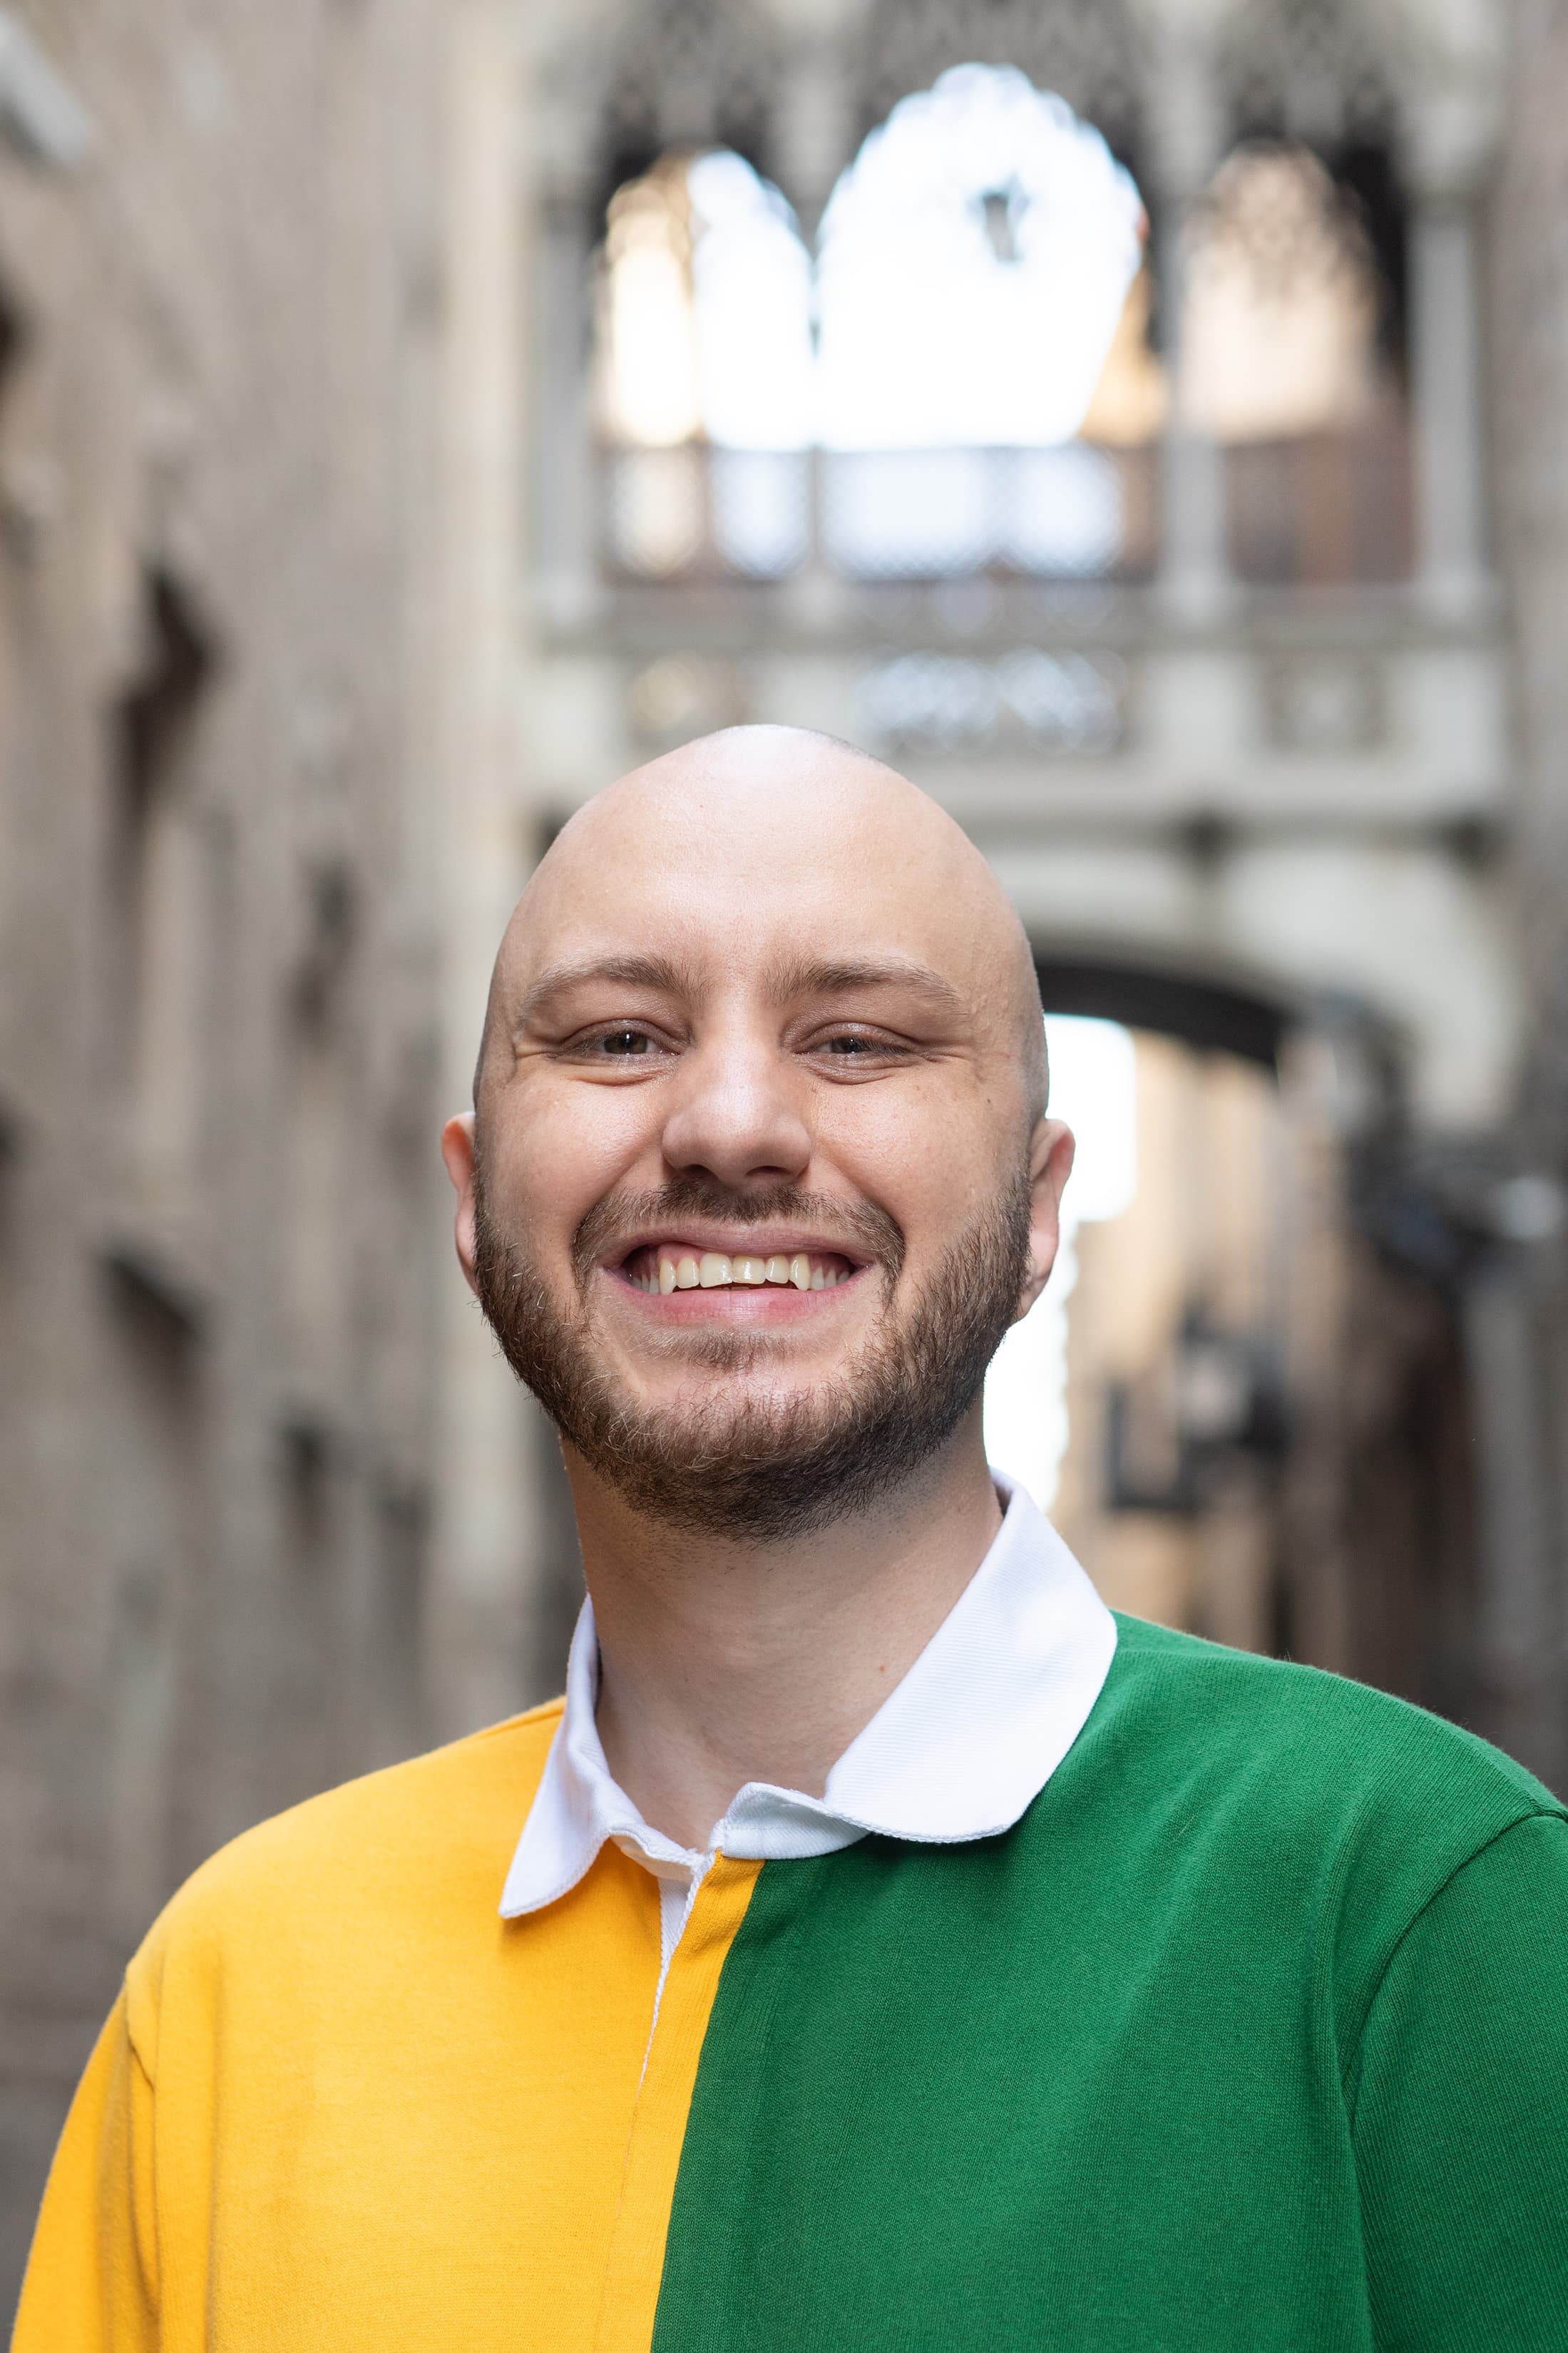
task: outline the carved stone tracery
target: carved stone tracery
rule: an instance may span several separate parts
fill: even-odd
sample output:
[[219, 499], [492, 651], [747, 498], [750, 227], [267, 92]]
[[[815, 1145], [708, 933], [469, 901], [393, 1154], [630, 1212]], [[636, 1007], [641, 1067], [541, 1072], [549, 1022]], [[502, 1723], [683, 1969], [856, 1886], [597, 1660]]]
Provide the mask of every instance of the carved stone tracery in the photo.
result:
[[[1489, 69], [1448, 57], [1450, 26], [1428, 22], [1420, 0], [1231, 0], [1215, 34], [1184, 33], [1149, 0], [872, 0], [791, 31], [764, 0], [615, 0], [585, 19], [577, 15], [546, 69], [546, 146], [583, 147], [567, 176], [608, 193], [605, 175], [642, 168], [668, 148], [731, 143], [813, 214], [859, 142], [903, 97], [930, 88], [948, 67], [966, 62], [1014, 65], [1099, 126], [1135, 168], [1158, 147], [1158, 120], [1182, 102], [1187, 81], [1169, 69], [1189, 51], [1211, 92], [1222, 143], [1261, 132], [1305, 140], [1321, 150], [1398, 140], [1404, 153], [1418, 151], [1434, 111], [1452, 146], [1455, 107], [1490, 117]], [[815, 159], [807, 188], [789, 186], [801, 104], [809, 104], [817, 139], [843, 151]]]
[[1395, 111], [1399, 71], [1398, 45], [1371, 0], [1246, 0], [1220, 44], [1217, 64], [1221, 93], [1235, 129], [1240, 132], [1274, 132], [1316, 143], [1332, 144], [1386, 132]]
[[861, 133], [882, 121], [900, 98], [931, 87], [946, 69], [963, 62], [1016, 66], [1040, 89], [1055, 92], [1101, 130], [1116, 148], [1134, 148], [1142, 112], [1143, 44], [1123, 0], [875, 0], [850, 60]]
[[770, 119], [780, 84], [782, 47], [773, 26], [749, 0], [619, 0], [619, 5], [574, 37], [557, 58], [550, 80], [597, 142], [598, 153], [584, 162], [594, 174], [645, 164], [668, 150], [725, 144], [734, 147], [765, 171], [773, 142]]

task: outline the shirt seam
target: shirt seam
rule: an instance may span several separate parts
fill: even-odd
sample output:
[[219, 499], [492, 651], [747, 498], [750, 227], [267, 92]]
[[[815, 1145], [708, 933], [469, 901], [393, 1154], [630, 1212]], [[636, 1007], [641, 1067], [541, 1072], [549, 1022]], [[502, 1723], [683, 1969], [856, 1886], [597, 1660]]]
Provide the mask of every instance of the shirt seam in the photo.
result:
[[132, 2061], [142, 2076], [150, 2092], [156, 2094], [156, 2080], [137, 2045], [134, 2036], [127, 2023], [127, 2038]]
[[1459, 1859], [1433, 1889], [1403, 1926], [1385, 1957], [1359, 2018], [1354, 2039], [1353, 2093], [1349, 2101], [1349, 2129], [1354, 2138], [1362, 2093], [1365, 2036], [1392, 1968], [1412, 1934], [1459, 1877], [1477, 1862], [1514, 1831], [1536, 1820], [1568, 1821], [1568, 1808], [1536, 1804], [1521, 1811]]
[[153, 2273], [153, 2301], [161, 2313], [163, 2303], [163, 2258], [158, 2165], [156, 2102], [157, 2094], [155, 2080], [141, 2053], [132, 2029], [127, 2002], [126, 2032], [132, 2063], [142, 2077], [153, 2106], [151, 2162], [153, 2188], [151, 2230]]
[[[779, 1936], [777, 1957], [758, 2026], [751, 2080], [740, 2118], [739, 2138], [744, 2142], [740, 2160], [749, 2177], [753, 2170], [761, 2106], [773, 2073], [773, 2052], [783, 2000], [795, 1974], [787, 1964], [804, 1936], [805, 1910], [798, 1905]], [[743, 2200], [731, 2212], [721, 2259], [716, 2249], [709, 2261], [715, 2274], [721, 2259], [729, 2281], [735, 2277], [737, 2246], [743, 2243]], [[668, 2276], [668, 2264], [656, 2300], [653, 2343], [658, 2342], [658, 2315]], [[723, 1992], [722, 1970], [704, 2033], [710, 2030]], [[680, 2188], [680, 2165], [679, 2161], [669, 2211], [672, 2228]], [[700, 2062], [688, 2114], [687, 2140], [699, 2094]], [[744, 1917], [723, 1962], [728, 1970], [746, 1924]], [[821, 1866], [830, 1857], [802, 1858]], [[763, 1870], [773, 1867], [764, 1861]]]

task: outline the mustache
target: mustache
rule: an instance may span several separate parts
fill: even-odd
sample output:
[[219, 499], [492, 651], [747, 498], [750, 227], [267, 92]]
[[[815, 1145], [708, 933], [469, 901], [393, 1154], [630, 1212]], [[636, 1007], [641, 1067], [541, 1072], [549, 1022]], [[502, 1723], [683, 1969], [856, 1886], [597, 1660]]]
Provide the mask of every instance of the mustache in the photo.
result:
[[810, 1226], [829, 1247], [836, 1240], [850, 1242], [879, 1262], [889, 1287], [902, 1269], [906, 1247], [902, 1230], [888, 1211], [869, 1202], [849, 1203], [784, 1183], [742, 1193], [708, 1176], [692, 1174], [677, 1177], [659, 1190], [605, 1197], [586, 1213], [572, 1237], [573, 1267], [580, 1291], [585, 1291], [598, 1262], [615, 1252], [616, 1244], [651, 1226], [677, 1226], [685, 1215], [747, 1229], [771, 1222]]

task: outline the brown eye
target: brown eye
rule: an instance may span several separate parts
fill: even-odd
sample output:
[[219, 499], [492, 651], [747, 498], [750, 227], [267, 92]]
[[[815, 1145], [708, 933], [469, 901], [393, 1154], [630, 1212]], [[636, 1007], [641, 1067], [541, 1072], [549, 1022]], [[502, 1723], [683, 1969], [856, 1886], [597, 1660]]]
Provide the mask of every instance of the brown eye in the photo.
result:
[[646, 1033], [628, 1029], [610, 1033], [600, 1040], [600, 1050], [607, 1055], [617, 1056], [642, 1055], [649, 1050], [649, 1040]]

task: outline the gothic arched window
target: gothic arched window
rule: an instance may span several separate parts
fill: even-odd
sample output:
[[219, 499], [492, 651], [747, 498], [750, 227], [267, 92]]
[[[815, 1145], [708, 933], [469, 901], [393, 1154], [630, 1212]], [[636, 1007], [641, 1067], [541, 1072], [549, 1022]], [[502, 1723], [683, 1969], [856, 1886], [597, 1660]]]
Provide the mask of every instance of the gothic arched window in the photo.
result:
[[616, 438], [634, 446], [666, 447], [696, 438], [735, 448], [791, 449], [805, 446], [812, 429], [811, 264], [787, 204], [739, 155], [721, 150], [689, 157], [669, 156], [616, 194], [610, 206], [605, 259], [601, 401], [605, 422]]
[[612, 451], [611, 552], [632, 571], [658, 576], [689, 571], [707, 549], [736, 571], [766, 576], [790, 570], [805, 552], [805, 516], [798, 454], [813, 438], [815, 397], [810, 260], [785, 200], [734, 153], [669, 156], [617, 193], [610, 206], [601, 274], [597, 399], [600, 425]]
[[1342, 429], [1364, 421], [1377, 397], [1377, 293], [1368, 243], [1354, 212], [1321, 163], [1306, 148], [1253, 144], [1233, 153], [1216, 175], [1201, 207], [1188, 274], [1184, 377], [1189, 421], [1224, 442], [1257, 441]]
[[1408, 521], [1403, 396], [1384, 330], [1388, 296], [1362, 209], [1351, 193], [1305, 145], [1260, 140], [1239, 146], [1221, 166], [1195, 215], [1187, 268], [1183, 329], [1183, 398], [1185, 422], [1227, 447], [1233, 564], [1244, 579], [1300, 582], [1397, 577], [1408, 560]]
[[1158, 431], [1163, 388], [1146, 342], [1145, 216], [1137, 187], [1099, 132], [1013, 68], [965, 65], [898, 104], [841, 176], [825, 213], [816, 273], [785, 200], [733, 152], [669, 155], [618, 192], [609, 209], [600, 281], [596, 408], [609, 463], [608, 548], [617, 565], [647, 578], [709, 570], [777, 578], [805, 560], [812, 530], [810, 448], [824, 451], [816, 543], [831, 565], [858, 577], [943, 577], [993, 568], [1080, 578], [1127, 568], [1130, 544], [1152, 517], [1146, 471], [1133, 480], [1122, 450]]
[[840, 179], [824, 218], [819, 266], [823, 438], [829, 447], [857, 448], [1060, 445], [1075, 437], [1088, 410], [1142, 250], [1143, 207], [1135, 185], [1097, 132], [1013, 69], [967, 66], [946, 72], [932, 90], [901, 100]]
[[1126, 555], [1129, 521], [1122, 468], [1111, 454], [1078, 440], [1109, 360], [1136, 358], [1116, 337], [1142, 259], [1146, 221], [1140, 194], [1099, 132], [1013, 68], [967, 65], [945, 72], [931, 90], [902, 100], [840, 179], [825, 216], [818, 267], [820, 408], [823, 443], [836, 455], [826, 478], [822, 534], [830, 561], [852, 575], [946, 575], [994, 568], [1090, 577], [1114, 570]]

